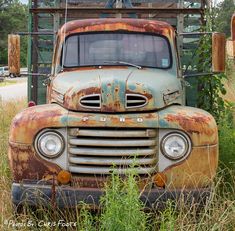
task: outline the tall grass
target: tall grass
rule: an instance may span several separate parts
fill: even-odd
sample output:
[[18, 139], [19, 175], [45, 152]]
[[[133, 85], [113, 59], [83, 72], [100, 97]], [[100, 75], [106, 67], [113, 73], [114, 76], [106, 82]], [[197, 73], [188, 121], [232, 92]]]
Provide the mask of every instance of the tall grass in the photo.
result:
[[[13, 215], [10, 196], [11, 176], [8, 165], [7, 153], [7, 149], [9, 126], [14, 115], [20, 110], [26, 106], [24, 101], [12, 103], [11, 102], [5, 103], [0, 100], [0, 205], [0, 230], [12, 230], [15, 228], [7, 225], [6, 222], [12, 220], [17, 224], [27, 224], [27, 222], [33, 222], [33, 226], [27, 226], [19, 227], [18, 230], [69, 230], [90, 231], [94, 230], [111, 231], [131, 231], [140, 230], [144, 231], [157, 230], [163, 231], [188, 230], [196, 230], [201, 231], [217, 230], [234, 231], [235, 227], [235, 178], [234, 161], [235, 163], [234, 129], [228, 126], [223, 126], [220, 130], [220, 169], [215, 180], [212, 196], [204, 207], [199, 209], [194, 205], [190, 205], [169, 201], [166, 206], [165, 210], [153, 212], [143, 212], [144, 204], [139, 200], [140, 194], [137, 184], [136, 175], [130, 172], [127, 177], [123, 178], [113, 173], [109, 182], [105, 188], [105, 195], [101, 198], [102, 208], [98, 213], [94, 213], [87, 209], [87, 205], [83, 205], [73, 210], [63, 210], [39, 207], [37, 210], [25, 207], [23, 213], [17, 217]], [[69, 228], [63, 226], [59, 226], [59, 221], [64, 224], [73, 223]], [[41, 227], [40, 224], [46, 224]], [[55, 226], [52, 225], [55, 221]]]
[[219, 128], [219, 132], [220, 150], [220, 160], [222, 165], [226, 165], [228, 167], [232, 169], [235, 169], [235, 129], [225, 124], [224, 124]]
[[3, 228], [1, 229], [3, 223], [5, 219], [11, 217], [12, 215], [10, 191], [11, 183], [11, 177], [8, 162], [7, 152], [8, 144], [8, 137], [10, 124], [15, 114], [26, 106], [26, 100], [22, 100], [15, 102], [5, 102], [1, 100], [1, 97], [0, 100], [0, 230], [4, 230]]

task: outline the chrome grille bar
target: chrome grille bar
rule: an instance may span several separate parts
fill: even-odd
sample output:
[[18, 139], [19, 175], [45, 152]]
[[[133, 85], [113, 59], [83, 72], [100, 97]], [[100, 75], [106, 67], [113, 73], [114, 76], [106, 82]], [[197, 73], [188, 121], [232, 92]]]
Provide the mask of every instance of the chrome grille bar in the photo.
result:
[[143, 165], [152, 164], [157, 162], [157, 159], [149, 158], [136, 159], [130, 158], [132, 159], [122, 158], [123, 159], [117, 158], [112, 158], [106, 159], [108, 158], [92, 157], [70, 157], [69, 159], [70, 163], [76, 164], [93, 165], [110, 165], [108, 166], [117, 165], [129, 165], [133, 164], [138, 165]]
[[73, 145], [84, 146], [94, 146], [101, 147], [99, 146], [106, 147], [113, 147], [114, 145], [117, 147], [124, 147], [122, 146], [129, 147], [138, 147], [140, 144], [141, 142], [141, 146], [153, 146], [157, 144], [157, 141], [153, 139], [146, 140], [142, 139], [134, 140], [136, 139], [120, 140], [115, 140], [115, 143], [113, 139], [104, 139], [106, 140], [100, 139], [94, 139], [82, 138], [78, 138], [76, 139], [71, 139], [69, 140], [69, 144]]
[[129, 149], [121, 148], [97, 148], [95, 149], [91, 147], [73, 147], [69, 148], [69, 153], [74, 155], [78, 155], [97, 156], [95, 155], [102, 156], [144, 156], [153, 155], [157, 153], [157, 149], [153, 147], [145, 148], [127, 148]]
[[157, 130], [153, 129], [137, 130], [128, 130], [124, 132], [122, 131], [124, 130], [109, 130], [105, 129], [95, 130], [87, 129], [71, 128], [69, 131], [69, 135], [72, 136], [96, 136], [105, 137], [156, 137], [157, 135]]

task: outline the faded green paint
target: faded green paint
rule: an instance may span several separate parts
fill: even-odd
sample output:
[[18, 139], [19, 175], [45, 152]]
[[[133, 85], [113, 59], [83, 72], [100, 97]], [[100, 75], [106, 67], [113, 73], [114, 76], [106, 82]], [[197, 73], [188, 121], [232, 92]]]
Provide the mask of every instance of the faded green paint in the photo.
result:
[[[28, 73], [32, 73], [31, 67], [32, 65], [32, 61], [31, 63], [32, 57], [32, 37], [30, 36], [28, 36], [28, 44], [27, 55], [27, 59]], [[27, 86], [28, 87], [27, 90], [28, 101], [32, 100], [31, 88], [32, 84], [32, 76], [30, 75], [28, 75]], [[28, 31], [32, 31], [32, 18], [31, 15], [28, 19]], [[32, 0], [29, 0], [28, 7], [28, 11], [32, 5]]]
[[[131, 67], [129, 68], [124, 67], [122, 68], [117, 68], [113, 67], [108, 69], [101, 69], [78, 70], [59, 74], [52, 82], [52, 88], [63, 95], [64, 95], [64, 107], [71, 110], [83, 111], [87, 111], [87, 108], [80, 107], [79, 102], [80, 98], [87, 95], [97, 94], [101, 94], [102, 101], [100, 109], [95, 109], [95, 111], [106, 112], [144, 111], [154, 110], [158, 110], [172, 104], [176, 104], [183, 105], [184, 103], [182, 99], [183, 89], [180, 82], [180, 79], [176, 77], [175, 69], [164, 70], [147, 68], [145, 69], [139, 69]], [[143, 107], [127, 109], [125, 107], [125, 93], [134, 94], [139, 94], [147, 97], [148, 103]], [[172, 93], [173, 92], [178, 92], [178, 96], [174, 99], [168, 102], [164, 101], [164, 96]], [[52, 98], [52, 102], [57, 100]]]
[[104, 80], [101, 80], [101, 92], [102, 106], [101, 111], [105, 111], [110, 109], [113, 111], [124, 111], [125, 109], [125, 89], [126, 91], [125, 82], [125, 78], [124, 80], [112, 77], [113, 76], [108, 76], [108, 78]]

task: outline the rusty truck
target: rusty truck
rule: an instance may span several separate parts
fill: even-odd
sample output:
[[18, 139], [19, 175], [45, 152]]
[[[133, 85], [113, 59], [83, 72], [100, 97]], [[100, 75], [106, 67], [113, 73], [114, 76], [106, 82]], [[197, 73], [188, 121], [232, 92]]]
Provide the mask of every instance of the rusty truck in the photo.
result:
[[[194, 1], [169, 0], [165, 1], [51, 1], [31, 0], [29, 6], [29, 32], [17, 33], [29, 37], [28, 57], [28, 95], [29, 107], [16, 115], [12, 122], [9, 140], [9, 159], [13, 178], [12, 189], [12, 201], [16, 205], [27, 203], [31, 205], [48, 204], [53, 200], [58, 207], [73, 207], [82, 202], [98, 205], [105, 183], [113, 171], [121, 175], [134, 170], [139, 176], [139, 186], [141, 190], [141, 198], [147, 207], [151, 207], [168, 199], [177, 199], [182, 195], [187, 199], [199, 201], [209, 196], [213, 179], [215, 175], [218, 162], [218, 139], [217, 126], [213, 117], [207, 112], [195, 107], [197, 88], [186, 88], [189, 82], [198, 78], [202, 73], [195, 72], [194, 65], [187, 69], [191, 74], [185, 71], [186, 62], [194, 60], [188, 56], [190, 48], [197, 48], [199, 39], [203, 32], [199, 31], [202, 24], [206, 2], [202, 0]], [[224, 72], [224, 35], [219, 33], [210, 33], [206, 36], [212, 36], [212, 64], [211, 73]]]

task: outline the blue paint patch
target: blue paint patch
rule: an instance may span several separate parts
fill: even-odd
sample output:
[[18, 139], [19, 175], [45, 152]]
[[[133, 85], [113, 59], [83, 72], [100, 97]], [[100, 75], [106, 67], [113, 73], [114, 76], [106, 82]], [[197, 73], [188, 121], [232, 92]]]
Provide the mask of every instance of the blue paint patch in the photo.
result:
[[135, 91], [137, 87], [135, 86], [137, 85], [128, 85], [128, 87], [131, 91]]
[[61, 120], [61, 123], [65, 126], [67, 126], [68, 121], [68, 117], [67, 116], [63, 116], [60, 120]]
[[171, 123], [170, 125], [166, 120], [162, 119], [160, 119], [159, 122], [159, 127], [162, 128], [170, 128], [171, 127]]

